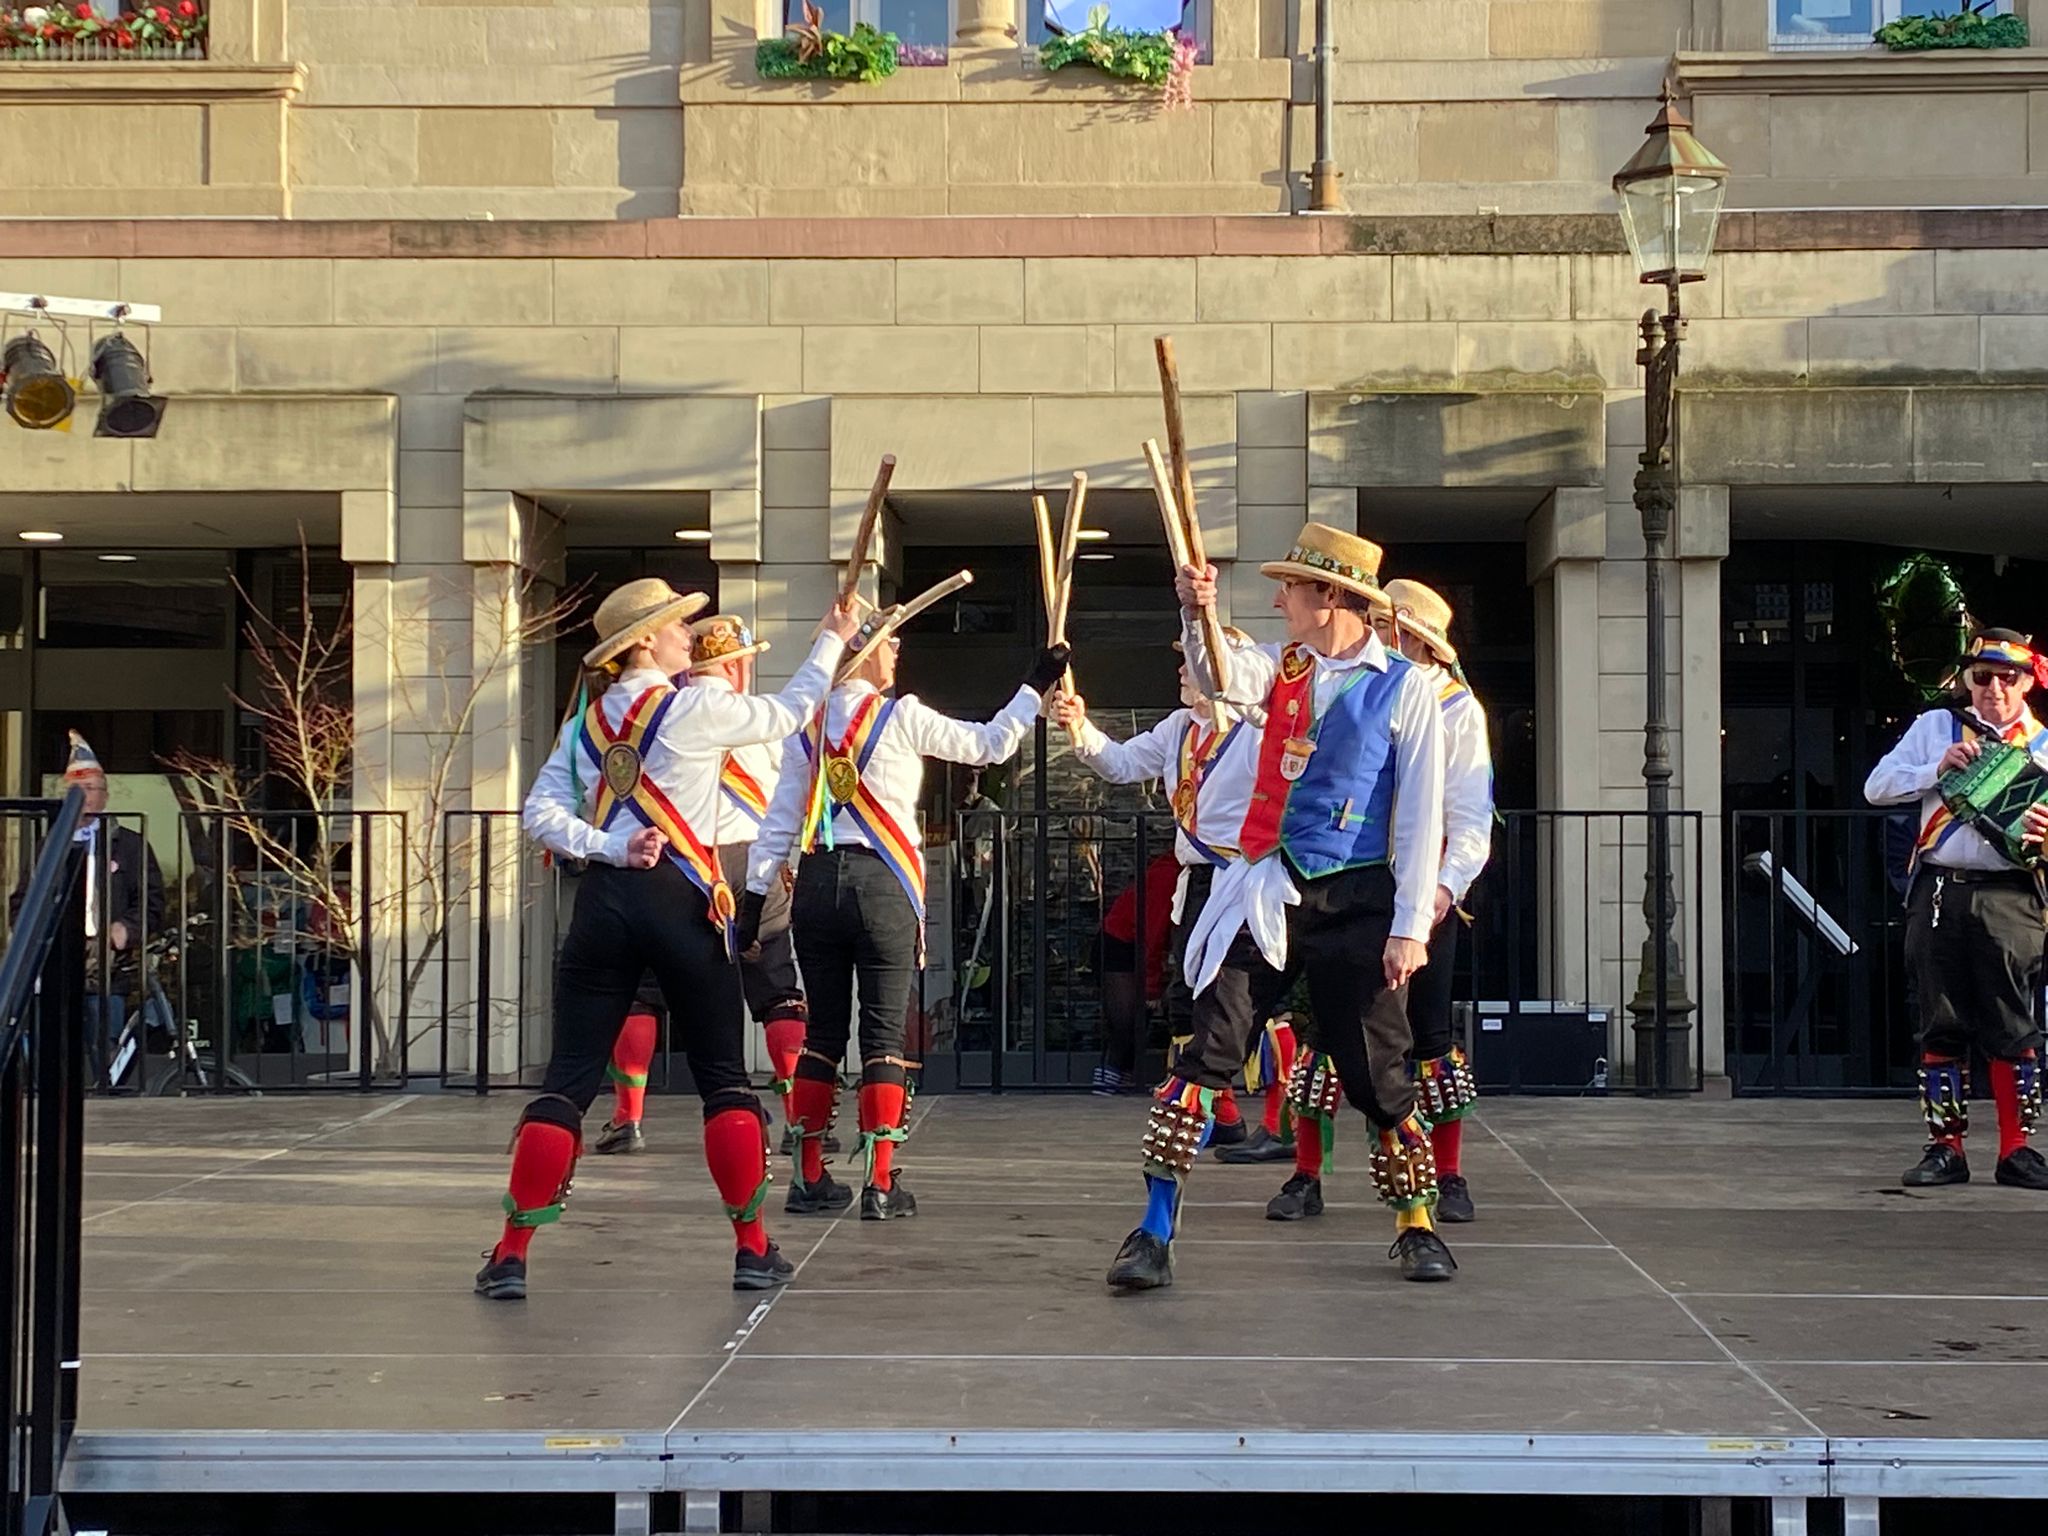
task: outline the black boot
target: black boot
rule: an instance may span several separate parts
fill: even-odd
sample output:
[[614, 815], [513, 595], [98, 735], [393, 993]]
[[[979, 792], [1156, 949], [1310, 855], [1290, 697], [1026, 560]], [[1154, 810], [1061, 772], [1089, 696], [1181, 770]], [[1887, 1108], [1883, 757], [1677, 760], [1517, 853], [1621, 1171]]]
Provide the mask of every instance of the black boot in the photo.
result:
[[1227, 1125], [1220, 1121], [1213, 1122], [1206, 1145], [1213, 1149], [1238, 1146], [1247, 1142], [1248, 1134], [1245, 1123], [1241, 1120]]
[[606, 1155], [643, 1153], [646, 1149], [646, 1143], [640, 1122], [615, 1123], [607, 1121], [594, 1141], [593, 1149], [597, 1154]]
[[514, 1258], [496, 1259], [495, 1249], [486, 1251], [487, 1264], [475, 1276], [474, 1289], [476, 1294], [495, 1300], [522, 1300], [527, 1298], [527, 1267], [524, 1259]]
[[2038, 1190], [2048, 1190], [2048, 1161], [2041, 1153], [2030, 1146], [2023, 1146], [1998, 1161], [1995, 1171], [1995, 1182], [2000, 1185]]
[[1441, 1176], [1439, 1183], [1439, 1199], [1434, 1214], [1437, 1221], [1456, 1224], [1471, 1223], [1475, 1218], [1475, 1210], [1467, 1181], [1459, 1174]]
[[1969, 1167], [1962, 1151], [1944, 1142], [1929, 1143], [1920, 1162], [1902, 1174], [1901, 1184], [1906, 1187], [1929, 1187], [1968, 1183], [1970, 1179]]
[[1295, 1221], [1321, 1215], [1324, 1209], [1319, 1177], [1296, 1172], [1283, 1186], [1281, 1191], [1267, 1203], [1266, 1219], [1280, 1221]]
[[917, 1204], [911, 1192], [901, 1184], [900, 1173], [892, 1172], [889, 1187], [885, 1189], [870, 1184], [862, 1190], [860, 1219], [864, 1221], [880, 1221], [913, 1217], [917, 1214]]
[[792, 1181], [785, 1202], [785, 1212], [792, 1214], [828, 1214], [846, 1209], [852, 1203], [853, 1193], [850, 1187], [834, 1180], [825, 1170], [816, 1182]]
[[1170, 1286], [1173, 1280], [1170, 1245], [1141, 1227], [1133, 1231], [1123, 1242], [1107, 1274], [1107, 1284], [1114, 1289], [1128, 1291], [1146, 1290]]
[[1447, 1246], [1436, 1232], [1428, 1228], [1414, 1227], [1401, 1231], [1389, 1251], [1389, 1257], [1400, 1260], [1402, 1277], [1406, 1280], [1421, 1282], [1449, 1281], [1458, 1267]]
[[732, 1289], [736, 1291], [753, 1291], [774, 1289], [787, 1284], [795, 1274], [795, 1267], [782, 1256], [776, 1245], [771, 1240], [763, 1253], [758, 1254], [742, 1249], [736, 1252]]
[[1292, 1161], [1295, 1149], [1292, 1141], [1272, 1134], [1262, 1124], [1253, 1130], [1245, 1143], [1217, 1152], [1217, 1160], [1222, 1163], [1237, 1165]]

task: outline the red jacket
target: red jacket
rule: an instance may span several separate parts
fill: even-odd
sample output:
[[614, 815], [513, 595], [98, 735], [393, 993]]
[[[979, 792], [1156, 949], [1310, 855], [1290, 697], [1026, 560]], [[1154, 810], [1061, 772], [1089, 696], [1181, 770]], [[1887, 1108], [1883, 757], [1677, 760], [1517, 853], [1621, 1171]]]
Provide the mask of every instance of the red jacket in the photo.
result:
[[[1165, 963], [1172, 920], [1171, 909], [1180, 866], [1172, 850], [1155, 858], [1146, 869], [1145, 883], [1146, 953], [1146, 990], [1148, 997], [1155, 1000], [1163, 995]], [[1135, 882], [1125, 888], [1110, 906], [1103, 922], [1103, 932], [1109, 937], [1136, 944], [1137, 888]]]

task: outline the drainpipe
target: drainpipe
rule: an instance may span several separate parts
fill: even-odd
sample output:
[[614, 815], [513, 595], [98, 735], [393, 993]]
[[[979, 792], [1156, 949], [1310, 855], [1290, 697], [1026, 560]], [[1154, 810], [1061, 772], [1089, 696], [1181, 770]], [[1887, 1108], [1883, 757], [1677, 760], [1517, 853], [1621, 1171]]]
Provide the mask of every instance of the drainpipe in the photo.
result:
[[1334, 164], [1332, 115], [1333, 99], [1332, 77], [1335, 48], [1332, 38], [1331, 0], [1316, 0], [1317, 47], [1314, 76], [1316, 157], [1310, 173], [1310, 212], [1342, 212], [1343, 208], [1340, 191], [1341, 173]]

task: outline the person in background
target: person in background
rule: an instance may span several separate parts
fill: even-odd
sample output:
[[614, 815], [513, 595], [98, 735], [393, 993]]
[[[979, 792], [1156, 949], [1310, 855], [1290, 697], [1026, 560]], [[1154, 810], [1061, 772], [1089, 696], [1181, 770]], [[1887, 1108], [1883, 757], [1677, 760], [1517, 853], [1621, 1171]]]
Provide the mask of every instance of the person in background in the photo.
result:
[[1104, 1060], [1094, 1073], [1093, 1092], [1104, 1097], [1137, 1091], [1137, 1062], [1141, 1053], [1149, 1004], [1163, 1000], [1166, 986], [1165, 969], [1171, 934], [1174, 896], [1180, 873], [1180, 862], [1170, 847], [1150, 861], [1145, 872], [1145, 966], [1142, 982], [1137, 969], [1138, 935], [1138, 886], [1135, 880], [1125, 886], [1105, 912], [1100, 935], [1102, 1001], [1104, 1017]]

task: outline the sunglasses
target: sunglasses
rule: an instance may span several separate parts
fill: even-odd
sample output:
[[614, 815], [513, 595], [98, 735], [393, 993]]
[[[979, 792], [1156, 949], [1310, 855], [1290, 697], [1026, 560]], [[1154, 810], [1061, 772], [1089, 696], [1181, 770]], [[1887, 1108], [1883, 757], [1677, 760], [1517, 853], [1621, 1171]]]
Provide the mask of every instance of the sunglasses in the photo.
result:
[[1991, 687], [1994, 683], [2010, 687], [2019, 686], [2023, 680], [2022, 675], [2014, 671], [1984, 667], [1970, 669], [1967, 679], [1971, 685], [1977, 687]]

